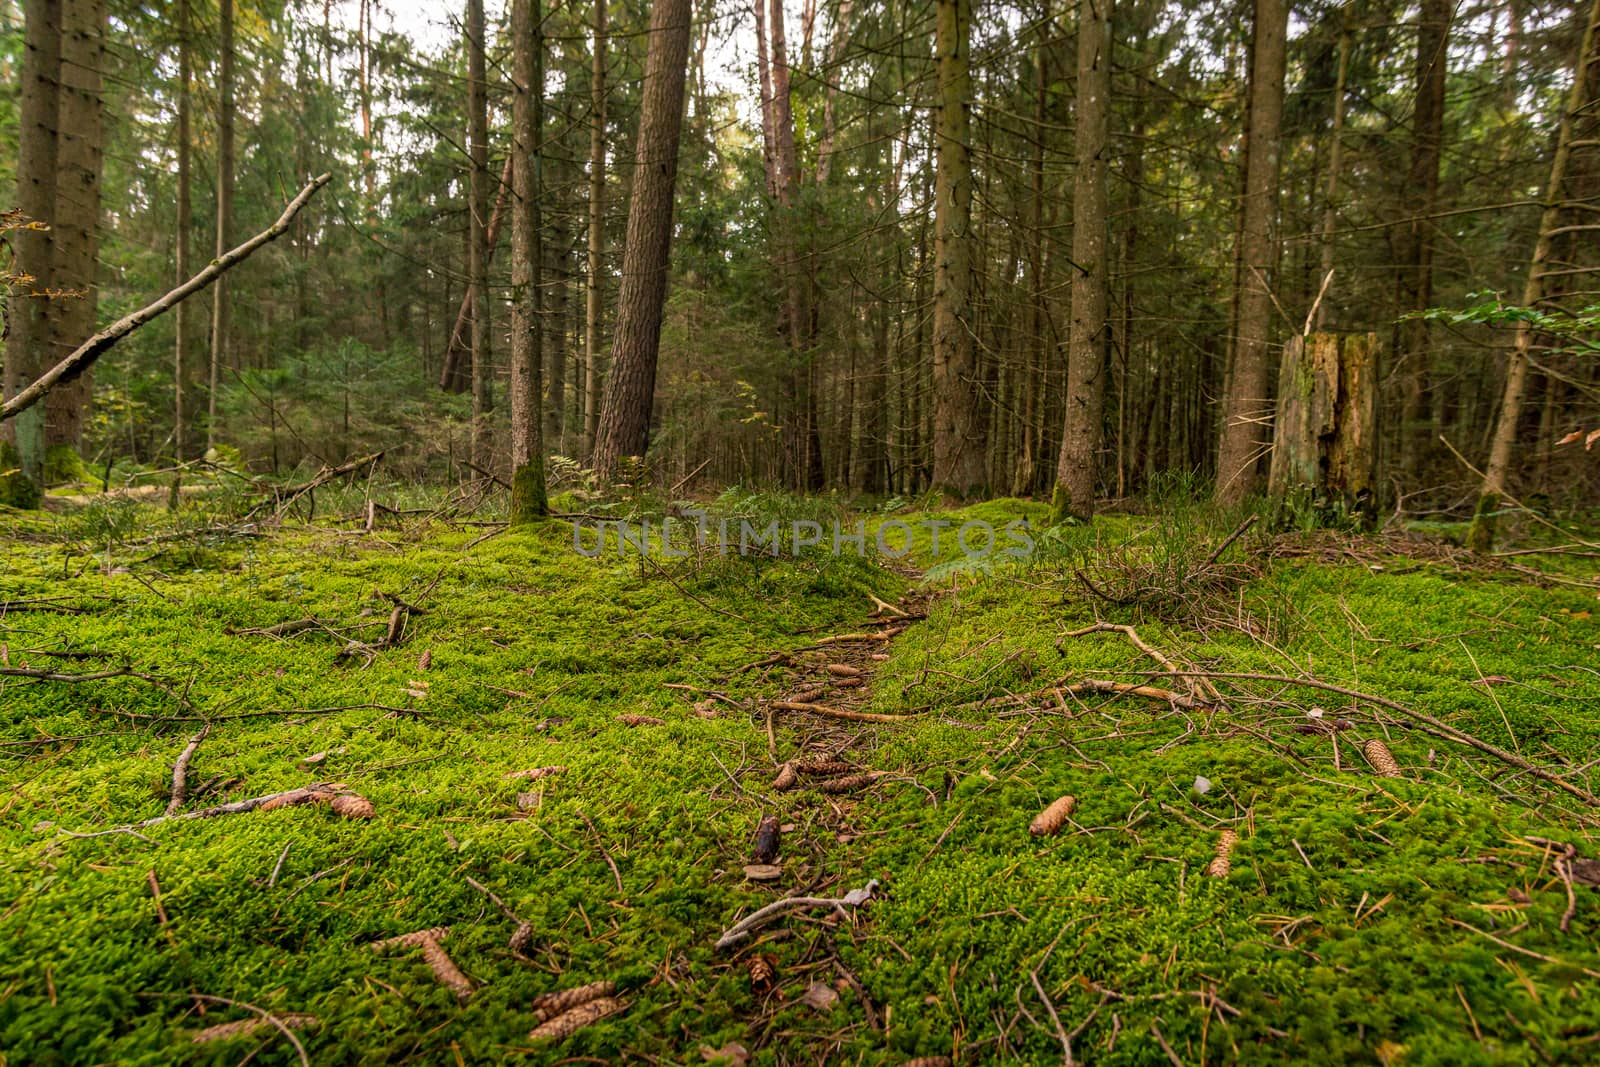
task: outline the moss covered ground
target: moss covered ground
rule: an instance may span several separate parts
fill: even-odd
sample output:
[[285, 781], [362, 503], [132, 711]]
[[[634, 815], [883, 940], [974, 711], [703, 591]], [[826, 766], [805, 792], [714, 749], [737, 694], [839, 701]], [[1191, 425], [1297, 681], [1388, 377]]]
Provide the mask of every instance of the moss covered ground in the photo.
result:
[[[196, 1044], [201, 1028], [256, 1015], [317, 1017], [295, 1033], [311, 1063], [707, 1063], [904, 1063], [918, 1056], [1019, 1063], [1106, 1063], [1573, 1063], [1600, 1062], [1600, 900], [1587, 875], [1596, 811], [1528, 771], [1423, 728], [1425, 714], [1589, 790], [1588, 764], [1600, 756], [1600, 634], [1592, 559], [1543, 559], [1555, 582], [1415, 541], [1242, 537], [1220, 576], [1204, 558], [1230, 526], [1189, 516], [1115, 517], [1043, 533], [1044, 506], [1001, 500], [952, 518], [1032, 522], [1041, 550], [1029, 564], [935, 560], [924, 537], [908, 560], [583, 557], [561, 521], [524, 531], [391, 518], [372, 534], [334, 523], [148, 542], [137, 528], [6, 518], [0, 623], [6, 668], [83, 675], [127, 665], [146, 675], [81, 683], [0, 677], [0, 1047], [8, 1064], [300, 1062], [300, 1053], [275, 1029]], [[1225, 709], [1071, 691], [1083, 679], [1146, 682], [1188, 693], [1116, 630], [1067, 636], [1096, 621], [1127, 623], [1167, 658], [1216, 672], [1311, 677], [1400, 703], [1420, 715], [1282, 683], [1219, 678]], [[212, 725], [189, 763], [187, 811], [321, 782], [340, 782], [375, 805], [371, 820], [340, 820], [323, 804], [189, 819], [85, 838], [163, 814], [177, 757], [205, 720]], [[559, 1042], [530, 1041], [535, 996], [603, 978], [618, 983], [625, 1011]], [[841, 896], [875, 879], [874, 899], [856, 909], [795, 911], [720, 952], [718, 934], [757, 908], [786, 895]], [[373, 954], [367, 943], [435, 925], [452, 928], [442, 946], [477, 988], [464, 1002], [414, 953]], [[848, 793], [772, 788], [780, 762], [837, 758], [883, 774]], [[864, 670], [868, 685], [814, 697], [826, 706], [911, 720], [876, 721], [768, 709], [821, 677], [830, 661]], [[746, 880], [755, 826], [769, 812], [785, 825], [777, 882]], [[808, 647], [832, 635], [884, 630], [871, 596], [914, 615], [892, 639]], [[377, 590], [419, 607], [396, 644], [341, 656], [349, 638], [380, 646], [392, 608]], [[1031, 818], [1062, 793], [1078, 803], [1059, 835], [1030, 836]], [[1378, 778], [1357, 744], [1384, 737], [1403, 773]], [[533, 933], [521, 953], [507, 946], [515, 924], [471, 882], [493, 891]], [[1222, 830], [1239, 835], [1226, 876], [1205, 873]], [[243, 633], [308, 616], [329, 624], [285, 635]], [[1172, 595], [1107, 598], [1126, 585], [1166, 583]], [[547, 765], [567, 769], [535, 781], [506, 775]]]

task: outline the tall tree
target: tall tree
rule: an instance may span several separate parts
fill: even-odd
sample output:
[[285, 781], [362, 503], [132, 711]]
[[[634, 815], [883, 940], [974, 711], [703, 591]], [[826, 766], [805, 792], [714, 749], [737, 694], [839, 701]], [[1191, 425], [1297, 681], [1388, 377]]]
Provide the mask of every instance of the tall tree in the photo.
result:
[[613, 474], [622, 456], [642, 457], [647, 449], [671, 249], [672, 220], [691, 25], [691, 0], [653, 0], [621, 285], [618, 298], [612, 352], [593, 464], [604, 477]]
[[933, 310], [933, 485], [942, 492], [962, 499], [982, 492], [986, 468], [979, 397], [972, 297], [971, 209], [973, 186], [970, 150], [970, 0], [936, 0], [937, 110], [935, 149], [935, 236]]
[[[178, 66], [176, 151], [177, 155], [177, 197], [175, 227], [175, 284], [181, 284], [190, 274], [190, 250], [189, 235], [192, 219], [192, 75], [191, 16], [189, 0], [178, 0], [177, 36]], [[187, 301], [178, 304], [174, 311], [174, 429], [173, 433], [174, 455], [180, 463], [185, 460], [187, 427], [186, 393], [188, 378], [190, 325]]]
[[1073, 249], [1073, 276], [1069, 338], [1066, 413], [1053, 504], [1054, 516], [1090, 517], [1093, 511], [1104, 419], [1104, 398], [1109, 334], [1108, 305], [1109, 273], [1109, 203], [1107, 146], [1109, 127], [1112, 55], [1112, 0], [1080, 0], [1077, 40]]
[[1258, 467], [1265, 445], [1262, 429], [1270, 412], [1269, 387], [1274, 363], [1270, 346], [1272, 305], [1271, 274], [1278, 258], [1277, 217], [1279, 190], [1281, 120], [1283, 111], [1288, 17], [1287, 0], [1255, 0], [1249, 80], [1249, 105], [1242, 218], [1239, 234], [1239, 293], [1233, 357], [1224, 402], [1217, 470], [1216, 500], [1228, 506], [1242, 501], [1259, 485]]
[[[106, 15], [105, 0], [62, 0], [61, 85], [59, 95], [59, 145], [56, 207], [50, 220], [56, 236], [53, 286], [75, 294], [56, 308], [52, 333], [52, 362], [71, 351], [96, 331], [99, 288], [97, 282], [100, 187], [103, 150], [102, 93]], [[92, 400], [92, 373], [87, 371], [52, 391], [45, 403], [47, 463], [51, 453], [82, 450], [84, 425]]]
[[606, 81], [608, 28], [606, 0], [594, 0], [591, 88], [586, 294], [585, 315], [584, 422], [584, 456], [592, 453], [598, 427], [600, 375], [600, 333], [602, 329], [605, 243], [606, 125], [607, 104]]
[[[1413, 139], [1404, 202], [1410, 218], [1402, 222], [1397, 246], [1399, 309], [1400, 313], [1426, 311], [1433, 303], [1433, 252], [1437, 222], [1431, 217], [1437, 209], [1442, 150], [1449, 30], [1454, 6], [1450, 0], [1422, 0], [1419, 13], [1415, 65]], [[1399, 447], [1401, 471], [1409, 480], [1416, 478], [1430, 438], [1424, 407], [1430, 375], [1430, 327], [1426, 318], [1416, 317], [1401, 320], [1398, 359], [1403, 391]]]
[[[1594, 0], [1586, 21], [1574, 67], [1572, 83], [1561, 118], [1545, 194], [1539, 232], [1524, 287], [1522, 306], [1530, 311], [1546, 310], [1547, 274], [1569, 272], [1552, 266], [1551, 260], [1564, 210], [1571, 205], [1567, 197], [1567, 174], [1574, 146], [1573, 129], [1575, 120], [1596, 103], [1590, 97], [1590, 66], [1600, 60], [1595, 54], [1600, 26], [1600, 0]], [[1534, 324], [1524, 318], [1518, 324], [1489, 455], [1467, 544], [1476, 551], [1489, 551], [1494, 545], [1498, 513], [1506, 492], [1535, 339]]]
[[472, 395], [471, 464], [481, 469], [489, 462], [490, 439], [489, 414], [491, 406], [490, 381], [487, 216], [488, 155], [487, 136], [487, 100], [485, 24], [483, 0], [467, 0], [466, 30], [469, 64], [468, 109], [469, 200], [468, 211], [468, 281], [471, 304], [471, 377]]
[[[54, 272], [55, 240], [47, 225], [57, 208], [62, 22], [61, 0], [27, 0], [25, 14], [17, 175], [17, 203], [26, 217], [47, 227], [16, 231], [17, 269], [34, 280], [29, 285], [30, 294], [12, 305], [19, 311], [10, 317], [4, 373], [4, 397], [12, 398], [51, 365], [51, 301], [39, 295], [50, 287]], [[45, 444], [45, 405], [36, 405], [2, 426], [8, 443], [15, 448], [23, 482], [10, 485], [5, 503], [21, 506], [35, 506], [43, 479]], [[0, 465], [12, 465], [0, 454]]]
[[[234, 4], [232, 0], [219, 0], [219, 68], [218, 77], [219, 109], [216, 214], [216, 253], [219, 257], [231, 247], [232, 209], [235, 178]], [[221, 369], [227, 354], [229, 315], [228, 285], [225, 276], [214, 283], [209, 372], [207, 446], [208, 452], [217, 442], [218, 419], [217, 406]]]
[[512, 494], [510, 514], [513, 523], [525, 523], [548, 514], [545, 480], [545, 440], [540, 410], [543, 387], [542, 353], [544, 325], [542, 313], [543, 253], [541, 214], [543, 146], [543, 25], [542, 0], [512, 0], [510, 26], [513, 51], [513, 174], [512, 233], [511, 408]]

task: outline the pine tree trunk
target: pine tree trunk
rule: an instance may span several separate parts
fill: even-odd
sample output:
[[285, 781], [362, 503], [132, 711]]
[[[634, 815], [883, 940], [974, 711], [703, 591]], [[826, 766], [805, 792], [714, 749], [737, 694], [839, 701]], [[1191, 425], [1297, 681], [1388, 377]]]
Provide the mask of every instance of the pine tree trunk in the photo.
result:
[[[1411, 164], [1407, 181], [1406, 207], [1412, 217], [1401, 234], [1398, 283], [1400, 312], [1424, 311], [1432, 305], [1432, 268], [1435, 222], [1431, 217], [1437, 207], [1442, 147], [1449, 32], [1453, 6], [1449, 0], [1422, 0], [1419, 18]], [[1415, 484], [1430, 450], [1430, 413], [1425, 406], [1430, 376], [1430, 326], [1426, 319], [1414, 318], [1400, 322], [1400, 350], [1397, 355], [1402, 376], [1402, 405], [1399, 443], [1401, 472], [1407, 486]]]
[[1320, 260], [1320, 274], [1316, 281], [1313, 298], [1317, 300], [1314, 327], [1318, 331], [1324, 330], [1330, 313], [1334, 267], [1334, 232], [1337, 224], [1339, 185], [1341, 174], [1345, 111], [1345, 100], [1351, 42], [1351, 33], [1348, 27], [1342, 27], [1339, 39], [1336, 80], [1333, 102], [1332, 129], [1323, 207]]
[[[1540, 308], [1546, 297], [1546, 271], [1564, 208], [1563, 195], [1572, 147], [1574, 119], [1594, 103], [1589, 98], [1589, 65], [1600, 60], [1595, 54], [1600, 20], [1600, 0], [1596, 0], [1588, 15], [1578, 54], [1568, 101], [1563, 113], [1545, 194], [1539, 234], [1525, 283], [1522, 306], [1532, 309]], [[1489, 456], [1473, 522], [1468, 535], [1468, 547], [1485, 553], [1493, 549], [1498, 511], [1505, 495], [1529, 369], [1535, 329], [1525, 320], [1518, 325]]]
[[[50, 220], [55, 233], [55, 273], [51, 284], [81, 294], [61, 302], [53, 314], [51, 363], [70, 352], [96, 331], [98, 306], [97, 259], [102, 159], [102, 92], [106, 15], [105, 0], [62, 0], [62, 26], [57, 195], [56, 207]], [[48, 479], [52, 453], [82, 450], [83, 428], [92, 403], [92, 372], [87, 371], [52, 390], [45, 400], [45, 439]]]
[[591, 95], [587, 266], [585, 320], [584, 425], [584, 457], [591, 456], [597, 434], [600, 405], [600, 335], [603, 319], [604, 256], [605, 252], [604, 214], [605, 210], [607, 11], [606, 0], [595, 0]]
[[979, 418], [977, 367], [972, 305], [971, 210], [973, 186], [970, 152], [970, 0], [936, 0], [937, 112], [935, 146], [935, 239], [933, 297], [933, 484], [941, 492], [959, 499], [982, 495], [986, 464], [982, 425]]
[[[191, 29], [189, 0], [178, 0], [178, 24], [179, 80], [178, 86], [176, 146], [178, 171], [175, 228], [175, 284], [181, 284], [191, 273], [189, 235], [192, 219], [191, 127], [192, 97], [192, 56], [190, 39]], [[182, 464], [186, 457], [187, 411], [185, 405], [189, 358], [189, 325], [188, 302], [183, 300], [174, 310], [174, 450], [177, 461]]]
[[1269, 389], [1274, 362], [1270, 346], [1272, 306], [1271, 273], [1277, 259], [1276, 220], [1279, 188], [1280, 130], [1284, 96], [1288, 10], [1285, 0], [1255, 0], [1250, 80], [1250, 105], [1244, 198], [1239, 239], [1239, 290], [1235, 352], [1225, 397], [1216, 476], [1216, 502], [1235, 506], [1251, 494], [1259, 484], [1258, 464], [1265, 449], [1263, 426], [1271, 412]]
[[542, 392], [542, 276], [543, 256], [541, 218], [543, 135], [543, 71], [542, 0], [511, 0], [510, 29], [513, 46], [513, 197], [512, 210], [511, 423], [512, 482], [510, 518], [513, 523], [527, 523], [548, 514], [545, 483], [545, 441], [540, 411]]
[[[17, 169], [17, 204], [29, 220], [49, 223], [56, 209], [59, 145], [62, 15], [60, 0], [27, 0], [25, 11]], [[6, 445], [0, 448], [0, 503], [21, 507], [36, 507], [43, 480], [45, 405], [37, 404], [0, 426]], [[51, 365], [52, 301], [19, 293], [12, 297], [2, 391], [7, 399], [17, 394]], [[48, 289], [54, 276], [55, 238], [51, 229], [21, 229], [14, 234], [18, 270], [34, 277], [33, 291]], [[21, 468], [18, 477], [3, 473], [15, 464]], [[15, 458], [5, 453], [14, 446]]]
[[1108, 179], [1106, 158], [1110, 108], [1112, 0], [1081, 0], [1077, 37], [1078, 60], [1075, 135], [1072, 314], [1069, 338], [1066, 414], [1052, 507], [1053, 517], [1089, 518], [1093, 513], [1104, 418], [1104, 386], [1108, 337]]
[[[232, 207], [234, 184], [234, 136], [235, 108], [233, 79], [234, 57], [234, 0], [219, 0], [219, 71], [218, 75], [219, 109], [216, 216], [216, 254], [220, 256], [231, 247]], [[207, 434], [207, 451], [217, 444], [218, 422], [217, 404], [221, 369], [227, 357], [229, 301], [227, 295], [227, 279], [224, 275], [214, 285], [209, 370]]]
[[488, 298], [487, 193], [488, 180], [486, 49], [483, 0], [468, 0], [466, 26], [469, 67], [468, 121], [469, 187], [469, 231], [468, 280], [472, 307], [470, 353], [472, 399], [471, 464], [484, 469], [490, 461], [491, 447], [489, 416], [492, 406], [490, 383], [489, 334], [490, 303]]
[[640, 112], [636, 165], [632, 184], [621, 287], [618, 298], [611, 361], [595, 450], [594, 467], [604, 476], [611, 476], [623, 456], [642, 457], [648, 446], [662, 317], [669, 273], [673, 207], [691, 25], [691, 0], [654, 0]]

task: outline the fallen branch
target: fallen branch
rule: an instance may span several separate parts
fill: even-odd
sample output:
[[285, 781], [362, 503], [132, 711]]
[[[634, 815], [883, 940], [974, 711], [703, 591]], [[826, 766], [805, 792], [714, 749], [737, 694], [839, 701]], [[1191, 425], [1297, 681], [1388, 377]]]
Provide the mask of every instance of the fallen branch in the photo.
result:
[[246, 512], [245, 517], [250, 517], [269, 503], [276, 504], [275, 513], [279, 515], [301, 498], [330, 482], [351, 475], [366, 467], [370, 471], [383, 457], [385, 453], [380, 451], [347, 462], [331, 468], [324, 466], [319, 473], [308, 481], [288, 486], [274, 486], [265, 499], [259, 502]]
[[40, 401], [58, 384], [78, 377], [123, 337], [168, 311], [190, 296], [205, 289], [225, 273], [288, 231], [295, 217], [318, 191], [331, 180], [331, 174], [323, 174], [308, 183], [270, 227], [212, 261], [196, 275], [154, 302], [122, 318], [95, 334], [70, 354], [0, 406], [0, 423], [11, 419]]
[[785, 898], [762, 907], [724, 932], [714, 946], [718, 950], [723, 950], [737, 943], [756, 929], [775, 918], [789, 911], [816, 908], [826, 908], [834, 910], [842, 917], [848, 919], [848, 914], [843, 910], [847, 906], [857, 906], [868, 901], [878, 884], [875, 879], [868, 882], [867, 886], [839, 898], [813, 897], [806, 896]]
[[166, 814], [172, 816], [179, 812], [187, 798], [187, 771], [193, 755], [210, 731], [210, 724], [208, 723], [191, 737], [179, 756], [174, 766], [171, 794]]
[[796, 701], [774, 701], [771, 706], [779, 710], [805, 712], [822, 716], [853, 721], [888, 723], [916, 720], [917, 716], [859, 712], [833, 708], [825, 705]]

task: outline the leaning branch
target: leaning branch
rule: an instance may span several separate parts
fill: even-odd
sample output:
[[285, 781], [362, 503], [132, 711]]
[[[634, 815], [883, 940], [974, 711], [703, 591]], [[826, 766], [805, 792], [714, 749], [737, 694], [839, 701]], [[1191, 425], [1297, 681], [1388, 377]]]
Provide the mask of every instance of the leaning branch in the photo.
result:
[[40, 401], [58, 384], [74, 379], [85, 371], [106, 351], [125, 336], [171, 309], [188, 297], [207, 288], [222, 275], [261, 248], [286, 233], [294, 219], [316, 192], [331, 180], [331, 174], [323, 174], [310, 182], [288, 205], [280, 217], [272, 226], [214, 260], [195, 276], [154, 302], [122, 318], [94, 335], [73, 352], [0, 406], [0, 423], [11, 419]]

